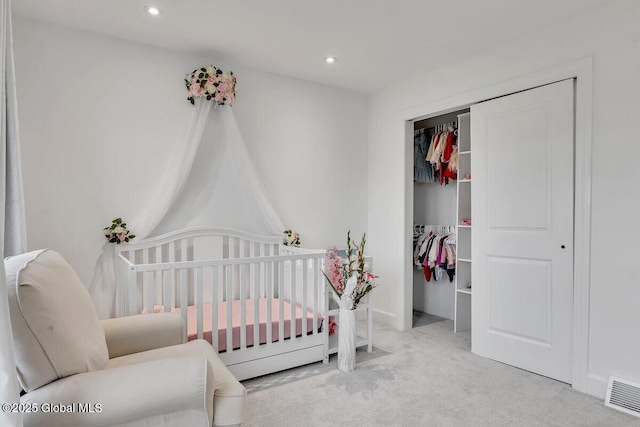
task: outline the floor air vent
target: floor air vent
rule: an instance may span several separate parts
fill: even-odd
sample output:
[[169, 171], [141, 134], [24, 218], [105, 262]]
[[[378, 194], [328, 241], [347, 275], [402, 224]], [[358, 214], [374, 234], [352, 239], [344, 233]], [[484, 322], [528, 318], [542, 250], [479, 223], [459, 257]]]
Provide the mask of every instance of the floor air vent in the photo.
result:
[[611, 407], [632, 415], [640, 417], [640, 384], [612, 376], [609, 380], [605, 402], [605, 406]]

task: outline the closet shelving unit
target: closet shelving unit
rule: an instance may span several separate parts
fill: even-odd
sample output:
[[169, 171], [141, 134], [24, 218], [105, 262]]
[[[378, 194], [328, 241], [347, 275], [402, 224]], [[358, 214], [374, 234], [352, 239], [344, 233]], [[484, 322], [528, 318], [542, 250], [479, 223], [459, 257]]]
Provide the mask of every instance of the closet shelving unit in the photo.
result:
[[466, 331], [471, 329], [471, 299], [472, 295], [471, 280], [471, 225], [461, 224], [466, 220], [471, 220], [471, 179], [467, 178], [467, 174], [470, 174], [471, 166], [470, 113], [458, 114], [458, 153], [459, 163], [457, 187], [457, 195], [456, 232], [457, 240], [456, 244], [457, 256], [455, 283], [455, 299], [454, 332]]

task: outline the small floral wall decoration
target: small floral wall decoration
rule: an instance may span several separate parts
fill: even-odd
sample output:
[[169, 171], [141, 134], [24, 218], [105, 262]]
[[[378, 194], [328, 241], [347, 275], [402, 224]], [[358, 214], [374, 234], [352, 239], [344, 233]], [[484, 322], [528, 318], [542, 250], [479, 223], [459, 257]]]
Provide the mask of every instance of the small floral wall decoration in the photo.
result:
[[114, 243], [119, 244], [123, 242], [128, 242], [136, 237], [135, 235], [131, 234], [126, 225], [121, 218], [115, 218], [110, 226], [104, 228], [104, 234], [106, 238], [110, 243]]
[[189, 92], [188, 100], [193, 104], [195, 103], [195, 97], [206, 97], [206, 99], [215, 101], [217, 105], [232, 105], [235, 100], [235, 93], [236, 79], [232, 72], [226, 73], [216, 67], [211, 66], [198, 68], [186, 76], [185, 80], [185, 84]]

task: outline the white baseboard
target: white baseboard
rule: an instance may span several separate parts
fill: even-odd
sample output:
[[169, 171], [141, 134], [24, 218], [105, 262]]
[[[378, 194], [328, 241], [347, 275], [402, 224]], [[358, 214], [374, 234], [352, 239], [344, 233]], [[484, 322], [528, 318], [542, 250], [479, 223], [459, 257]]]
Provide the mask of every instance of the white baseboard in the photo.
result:
[[605, 399], [608, 385], [608, 379], [597, 375], [592, 374], [588, 374], [587, 384], [587, 388], [586, 393], [593, 396], [603, 400]]
[[376, 323], [381, 324], [395, 328], [398, 328], [397, 321], [397, 317], [395, 314], [378, 309], [372, 308], [373, 316], [373, 321]]
[[448, 305], [436, 303], [429, 303], [422, 311], [425, 313], [437, 316], [451, 320], [454, 320], [454, 305]]

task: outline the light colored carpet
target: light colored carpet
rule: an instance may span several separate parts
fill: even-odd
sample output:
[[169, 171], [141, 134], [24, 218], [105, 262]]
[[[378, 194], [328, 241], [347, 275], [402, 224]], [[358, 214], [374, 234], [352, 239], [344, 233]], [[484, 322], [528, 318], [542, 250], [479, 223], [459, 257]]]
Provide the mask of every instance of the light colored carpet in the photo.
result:
[[247, 414], [244, 426], [438, 426], [635, 426], [640, 427], [640, 419], [605, 407], [603, 401], [574, 391], [568, 385], [471, 354], [469, 332], [454, 334], [452, 321], [421, 316], [413, 323], [420, 326], [404, 333], [387, 327], [374, 327], [374, 351], [370, 354], [363, 349], [357, 351], [356, 371], [343, 374], [336, 369], [336, 355], [332, 356], [328, 365], [317, 363], [243, 382], [248, 391]]

